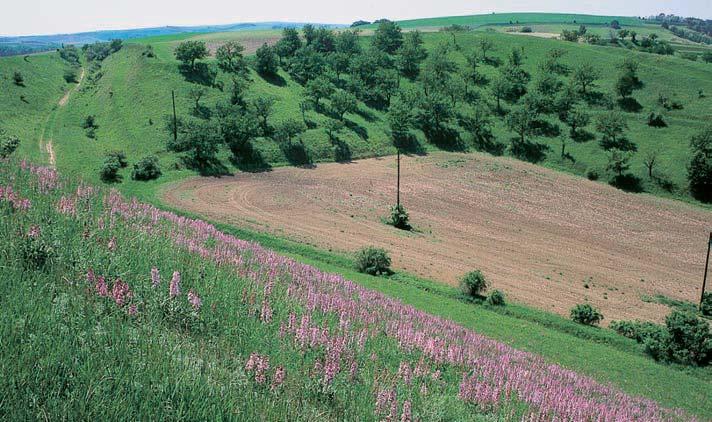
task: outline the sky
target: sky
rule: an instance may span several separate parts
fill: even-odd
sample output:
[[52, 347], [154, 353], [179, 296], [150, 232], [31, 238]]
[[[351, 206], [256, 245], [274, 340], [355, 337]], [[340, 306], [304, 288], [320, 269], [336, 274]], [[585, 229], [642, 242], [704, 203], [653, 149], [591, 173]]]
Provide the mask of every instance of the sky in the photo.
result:
[[70, 33], [106, 29], [122, 29], [174, 25], [178, 26], [219, 24], [266, 21], [308, 22], [323, 23], [350, 23], [358, 19], [372, 20], [384, 17], [394, 20], [427, 17], [479, 14], [497, 12], [558, 12], [629, 16], [647, 16], [663, 12], [712, 19], [712, 0], [688, 0], [666, 1], [651, 0], [583, 1], [561, 0], [438, 0], [358, 0], [354, 1], [322, 0], [261, 0], [257, 1], [231, 0], [115, 0], [111, 1], [93, 0], [3, 0], [0, 16], [0, 35], [17, 35]]

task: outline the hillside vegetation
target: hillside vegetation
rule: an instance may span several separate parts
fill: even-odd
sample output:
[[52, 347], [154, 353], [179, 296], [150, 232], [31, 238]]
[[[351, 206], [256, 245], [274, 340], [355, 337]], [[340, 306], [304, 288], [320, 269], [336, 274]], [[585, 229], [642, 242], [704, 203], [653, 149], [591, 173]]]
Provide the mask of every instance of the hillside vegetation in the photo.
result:
[[[231, 413], [235, 418], [358, 420], [398, 419], [440, 419], [477, 420], [558, 417], [566, 419], [688, 420], [689, 413], [665, 410], [651, 401], [630, 396], [529, 353], [518, 351], [446, 320], [428, 314], [342, 278], [280, 256], [255, 244], [237, 239], [201, 221], [184, 218], [59, 176], [53, 169], [5, 161], [0, 168], [1, 198], [0, 251], [6, 264], [0, 268], [4, 294], [0, 325], [3, 341], [1, 414], [7, 417], [116, 418], [150, 416], [160, 419], [211, 419]], [[689, 386], [686, 398], [694, 413], [708, 414], [703, 387], [683, 374], [660, 367], [660, 383], [677, 382], [677, 387], [659, 391], [665, 403]], [[639, 371], [650, 363], [626, 365]], [[606, 359], [622, 354], [610, 349]]]

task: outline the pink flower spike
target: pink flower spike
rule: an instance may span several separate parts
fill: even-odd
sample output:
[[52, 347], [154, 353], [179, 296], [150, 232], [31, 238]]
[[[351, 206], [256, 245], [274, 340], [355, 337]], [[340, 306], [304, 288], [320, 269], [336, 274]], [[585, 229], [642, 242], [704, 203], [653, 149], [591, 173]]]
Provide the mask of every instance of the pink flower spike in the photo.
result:
[[192, 306], [195, 311], [200, 311], [200, 309], [202, 305], [202, 301], [200, 297], [191, 289], [188, 293], [188, 300], [189, 302]]
[[160, 284], [160, 274], [158, 269], [154, 267], [154, 268], [151, 269], [151, 275], [152, 287], [155, 288]]
[[169, 288], [170, 294], [170, 298], [174, 298], [180, 295], [180, 288], [181, 276], [179, 272], [175, 271], [173, 274], [170, 284]]

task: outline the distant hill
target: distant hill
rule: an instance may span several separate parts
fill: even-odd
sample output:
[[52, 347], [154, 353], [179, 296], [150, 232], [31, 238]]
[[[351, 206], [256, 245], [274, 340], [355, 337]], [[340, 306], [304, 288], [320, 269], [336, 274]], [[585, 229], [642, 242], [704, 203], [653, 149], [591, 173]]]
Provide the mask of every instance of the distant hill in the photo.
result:
[[[52, 50], [59, 47], [63, 44], [76, 44], [80, 45], [117, 39], [123, 40], [164, 35], [172, 35], [184, 33], [207, 33], [252, 30], [281, 29], [287, 27], [295, 27], [299, 28], [306, 24], [297, 22], [257, 22], [255, 23], [241, 23], [218, 25], [186, 26], [171, 26], [118, 30], [106, 30], [65, 34], [26, 36], [0, 37], [0, 56], [6, 56], [24, 54]], [[330, 28], [336, 28], [344, 26], [336, 24], [319, 24], [314, 25]]]

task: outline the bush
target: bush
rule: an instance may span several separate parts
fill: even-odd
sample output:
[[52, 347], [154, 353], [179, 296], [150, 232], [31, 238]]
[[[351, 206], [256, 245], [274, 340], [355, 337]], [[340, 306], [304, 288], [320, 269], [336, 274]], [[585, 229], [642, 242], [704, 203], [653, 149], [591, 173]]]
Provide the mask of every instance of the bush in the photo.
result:
[[665, 331], [663, 327], [654, 323], [646, 321], [612, 321], [609, 327], [619, 334], [635, 340], [639, 343], [644, 343], [646, 338], [657, 335]]
[[589, 304], [579, 304], [572, 308], [570, 314], [572, 320], [578, 323], [591, 326], [599, 324], [602, 319], [603, 319], [603, 315], [596, 309]]
[[13, 81], [15, 85], [20, 86], [24, 86], [24, 78], [22, 74], [18, 71], [15, 71], [13, 74]]
[[20, 141], [16, 136], [5, 134], [7, 133], [0, 128], [0, 158], [7, 158], [16, 150], [19, 145]]
[[498, 290], [494, 290], [488, 295], [487, 299], [487, 303], [494, 306], [501, 306], [505, 305], [505, 295], [502, 291]]
[[652, 112], [648, 115], [647, 124], [649, 126], [659, 128], [663, 127], [667, 127], [667, 124], [664, 119], [662, 115], [662, 114], [656, 112]]
[[531, 27], [527, 26], [523, 27], [522, 27], [520, 31], [522, 33], [532, 33], [533, 31]]
[[406, 210], [402, 204], [391, 206], [389, 224], [399, 229], [406, 230], [411, 230], [411, 227], [409, 223], [409, 216]]
[[96, 119], [94, 115], [87, 115], [82, 123], [82, 128], [87, 129], [97, 128]]
[[704, 292], [703, 297], [700, 309], [701, 313], [706, 316], [712, 316], [712, 292]]
[[116, 157], [107, 156], [104, 161], [100, 170], [100, 177], [102, 181], [107, 182], [115, 182], [119, 180], [118, 172], [122, 166]]
[[44, 270], [54, 256], [54, 249], [51, 244], [44, 240], [40, 235], [32, 237], [32, 236], [23, 237], [19, 243], [20, 255], [24, 268], [28, 270]]
[[595, 169], [588, 169], [586, 173], [586, 176], [589, 180], [594, 181], [598, 180], [599, 178], [599, 174], [597, 170]]
[[119, 164], [121, 168], [125, 168], [128, 166], [128, 162], [125, 153], [121, 151], [116, 150], [118, 151], [113, 151], [106, 154], [106, 159], [112, 158], [116, 159], [116, 160]]
[[142, 159], [134, 165], [134, 168], [132, 174], [132, 179], [137, 180], [151, 180], [156, 179], [162, 175], [161, 170], [160, 170], [158, 158], [154, 156], [147, 156]]
[[460, 281], [460, 288], [463, 294], [472, 297], [479, 296], [488, 288], [488, 283], [480, 270], [475, 270], [468, 273], [464, 275]]
[[67, 69], [64, 73], [63, 77], [67, 83], [76, 83], [77, 81], [77, 77], [76, 72], [72, 69]]
[[391, 259], [387, 251], [381, 248], [371, 247], [367, 247], [358, 251], [355, 258], [356, 264], [356, 268], [359, 272], [374, 275], [386, 274], [390, 272]]

